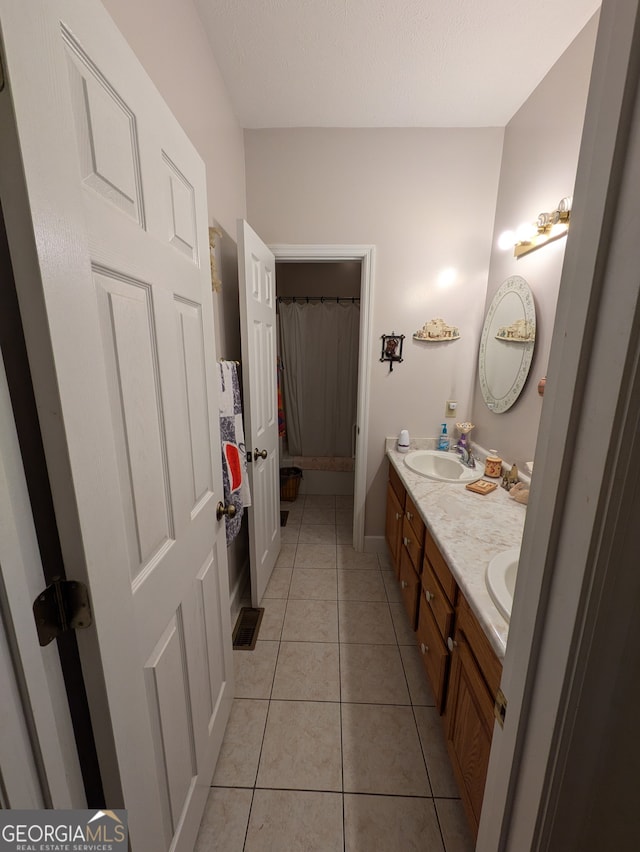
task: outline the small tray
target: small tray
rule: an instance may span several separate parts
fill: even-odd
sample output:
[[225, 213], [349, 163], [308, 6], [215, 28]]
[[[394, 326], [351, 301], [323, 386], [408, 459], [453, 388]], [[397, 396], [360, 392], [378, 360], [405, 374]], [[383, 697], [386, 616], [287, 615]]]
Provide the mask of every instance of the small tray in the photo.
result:
[[497, 488], [497, 483], [488, 481], [483, 479], [481, 479], [466, 485], [466, 489], [479, 494], [488, 494]]

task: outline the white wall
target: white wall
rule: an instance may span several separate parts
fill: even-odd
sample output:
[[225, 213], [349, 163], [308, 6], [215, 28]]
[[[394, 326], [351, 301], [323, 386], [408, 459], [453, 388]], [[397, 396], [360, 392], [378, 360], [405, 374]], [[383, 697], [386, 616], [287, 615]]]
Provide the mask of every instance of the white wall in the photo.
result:
[[506, 127], [486, 304], [487, 308], [502, 282], [511, 275], [520, 275], [527, 280], [533, 292], [537, 314], [536, 346], [528, 382], [516, 404], [504, 414], [494, 414], [485, 406], [477, 378], [473, 405], [474, 439], [486, 448], [496, 448], [506, 460], [521, 462], [533, 460], [543, 399], [537, 393], [538, 380], [546, 373], [566, 240], [562, 239], [517, 260], [513, 256], [512, 250], [504, 251], [497, 247], [498, 236], [505, 230], [516, 228], [521, 222], [533, 222], [540, 212], [553, 209], [561, 198], [573, 192], [597, 28], [597, 14], [563, 54]]
[[[243, 133], [235, 117], [218, 67], [192, 0], [102, 0], [105, 6], [204, 161], [207, 174], [208, 205], [210, 224], [218, 226], [225, 232], [216, 253], [223, 284], [222, 292], [214, 295], [217, 357], [240, 359], [240, 351], [236, 235], [236, 219], [246, 217], [244, 150]], [[229, 550], [229, 579], [232, 592], [242, 578], [248, 550], [247, 532], [244, 528]]]
[[[384, 457], [384, 438], [407, 427], [414, 436], [436, 436], [447, 398], [457, 398], [462, 419], [470, 416], [475, 362], [484, 305], [503, 136], [503, 128], [475, 129], [297, 129], [245, 131], [248, 219], [266, 243], [321, 244], [375, 244], [377, 248], [374, 293], [371, 398], [369, 429], [366, 535], [383, 534], [387, 466]], [[439, 316], [461, 328], [461, 340], [446, 344], [419, 344], [410, 338], [428, 319]], [[381, 333], [405, 333], [404, 363], [396, 365], [391, 375], [387, 365], [379, 363]], [[438, 274], [448, 266], [457, 269], [456, 280], [446, 289], [438, 285]]]

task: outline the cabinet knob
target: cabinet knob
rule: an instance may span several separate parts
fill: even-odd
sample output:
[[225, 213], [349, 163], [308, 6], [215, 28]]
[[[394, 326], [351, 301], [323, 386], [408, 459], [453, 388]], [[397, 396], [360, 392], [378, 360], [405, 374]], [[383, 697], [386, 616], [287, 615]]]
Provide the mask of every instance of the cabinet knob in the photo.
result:
[[435, 595], [428, 590], [426, 588], [424, 591], [425, 597], [428, 602], [434, 599]]
[[407, 519], [411, 521], [413, 519], [413, 515], [411, 512], [407, 511], [406, 514]]
[[398, 520], [400, 520], [402, 516], [401, 513], [397, 513], [396, 511], [395, 515], [395, 519]]
[[449, 651], [453, 651], [455, 646], [456, 648], [457, 646], [457, 642], [453, 640], [453, 639], [450, 635], [447, 639], [447, 644]]
[[408, 583], [406, 581], [402, 580], [401, 581], [400, 586], [401, 584], [401, 589], [405, 589], [408, 587]]
[[425, 643], [421, 643], [420, 647], [421, 651], [423, 654], [428, 653], [429, 649], [429, 648]]
[[407, 536], [403, 537], [403, 541], [404, 545], [408, 547], [411, 542], [411, 541]]

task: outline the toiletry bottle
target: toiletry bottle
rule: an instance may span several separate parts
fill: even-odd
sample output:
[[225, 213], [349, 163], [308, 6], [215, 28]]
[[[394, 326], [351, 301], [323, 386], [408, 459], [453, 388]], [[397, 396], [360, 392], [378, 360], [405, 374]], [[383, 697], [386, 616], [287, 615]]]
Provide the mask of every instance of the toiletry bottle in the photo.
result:
[[439, 437], [438, 444], [438, 450], [445, 451], [449, 450], [450, 443], [449, 438], [447, 431], [447, 424], [443, 422], [441, 429], [441, 433]]
[[408, 430], [404, 429], [400, 433], [397, 441], [397, 450], [402, 453], [406, 453], [409, 451], [410, 441]]

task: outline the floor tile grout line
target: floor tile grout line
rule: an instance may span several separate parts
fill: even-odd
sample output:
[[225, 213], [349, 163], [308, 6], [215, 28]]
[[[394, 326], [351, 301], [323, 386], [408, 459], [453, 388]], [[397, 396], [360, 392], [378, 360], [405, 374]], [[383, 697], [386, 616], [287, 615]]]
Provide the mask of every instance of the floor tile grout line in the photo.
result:
[[245, 831], [245, 835], [243, 845], [243, 852], [245, 852], [248, 838], [251, 816], [253, 808], [255, 796], [255, 785], [252, 790], [251, 801], [249, 809]]

